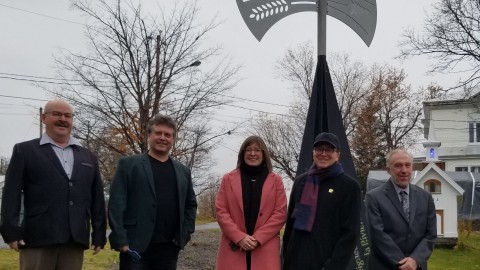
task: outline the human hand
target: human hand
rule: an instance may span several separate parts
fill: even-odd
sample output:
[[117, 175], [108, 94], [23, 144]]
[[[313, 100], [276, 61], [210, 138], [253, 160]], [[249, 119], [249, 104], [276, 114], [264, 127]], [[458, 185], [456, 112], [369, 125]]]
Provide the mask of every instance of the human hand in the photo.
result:
[[95, 255], [100, 252], [101, 248], [102, 247], [98, 246], [92, 245], [91, 248], [93, 251], [93, 253], [91, 254]]
[[129, 248], [129, 246], [127, 245], [125, 246], [120, 247], [119, 251], [122, 252], [128, 252]]
[[24, 246], [25, 244], [26, 243], [22, 240], [17, 241], [9, 242], [8, 244], [10, 248], [10, 249], [14, 249], [16, 252], [20, 252], [19, 251], [20, 246]]
[[398, 269], [401, 270], [416, 270], [418, 266], [417, 262], [414, 259], [410, 257], [407, 257], [398, 262]]
[[239, 241], [237, 245], [241, 247], [243, 250], [248, 251], [255, 249], [258, 246], [259, 242], [253, 237], [249, 235], [246, 235], [243, 239]]

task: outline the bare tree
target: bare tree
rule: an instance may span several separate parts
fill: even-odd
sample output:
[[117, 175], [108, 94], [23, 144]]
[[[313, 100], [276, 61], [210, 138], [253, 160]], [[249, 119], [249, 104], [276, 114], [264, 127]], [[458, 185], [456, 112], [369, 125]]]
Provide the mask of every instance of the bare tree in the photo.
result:
[[420, 92], [413, 91], [410, 86], [405, 83], [406, 76], [403, 70], [399, 70], [386, 66], [373, 68], [375, 71], [372, 76], [372, 81], [367, 100], [360, 109], [357, 118], [358, 124], [350, 144], [358, 177], [364, 186], [369, 169], [381, 169], [385, 168], [385, 156], [391, 150], [397, 148], [409, 148], [413, 146], [420, 134], [418, 125], [420, 116], [422, 111], [422, 96]]
[[[283, 57], [277, 62], [275, 67], [279, 77], [291, 83], [295, 98], [285, 116], [274, 116], [262, 114], [258, 117], [252, 127], [253, 131], [259, 134], [266, 142], [271, 153], [274, 167], [289, 178], [294, 179], [296, 170], [307, 112], [313, 84], [315, 69], [315, 59], [313, 45], [307, 42], [287, 51]], [[329, 57], [331, 65], [330, 71], [340, 109], [342, 113], [343, 123], [348, 135], [352, 134], [356, 127], [356, 116], [361, 105], [367, 97], [369, 78], [367, 70], [361, 62], [353, 62], [348, 54], [335, 54]]]
[[460, 79], [454, 87], [459, 87], [467, 90], [466, 95], [470, 95], [470, 91], [479, 85], [480, 81], [480, 1], [476, 0], [439, 0], [433, 7], [433, 11], [427, 15], [422, 32], [416, 32], [411, 29], [404, 32], [404, 39], [401, 43], [401, 57], [424, 55], [431, 57], [437, 61], [432, 65], [431, 72], [449, 73], [450, 72], [463, 72], [467, 76]]
[[215, 203], [216, 197], [221, 180], [221, 177], [217, 176], [212, 176], [213, 181], [209, 181], [208, 187], [204, 191], [203, 193], [197, 195], [198, 199], [198, 210], [199, 212], [198, 217], [205, 220], [216, 219], [216, 210]]
[[5, 175], [9, 164], [9, 159], [5, 157], [1, 156], [0, 157], [0, 175]]
[[[226, 59], [218, 59], [220, 47], [207, 48], [201, 47], [201, 42], [210, 31], [217, 26], [215, 20], [206, 26], [196, 25], [195, 20], [198, 10], [195, 1], [186, 1], [181, 4], [176, 3], [170, 12], [160, 8], [157, 16], [145, 16], [141, 5], [130, 2], [101, 0], [97, 1], [77, 0], [72, 6], [86, 16], [91, 22], [86, 28], [86, 37], [90, 48], [84, 55], [63, 50], [56, 60], [60, 75], [68, 85], [53, 91], [60, 97], [68, 100], [76, 107], [76, 136], [88, 144], [93, 140], [98, 151], [103, 152], [100, 158], [108, 158], [108, 153], [117, 153], [123, 155], [145, 152], [148, 148], [146, 124], [153, 116], [159, 113], [170, 115], [176, 119], [179, 129], [177, 142], [174, 146], [172, 154], [190, 166], [196, 176], [201, 176], [197, 169], [207, 167], [208, 160], [204, 158], [211, 151], [214, 144], [226, 131], [214, 131], [208, 125], [213, 109], [229, 102], [225, 95], [221, 95], [234, 87], [237, 81], [234, 77], [238, 69]], [[196, 68], [202, 62], [208, 62], [208, 67]], [[111, 161], [103, 160], [105, 164]]]

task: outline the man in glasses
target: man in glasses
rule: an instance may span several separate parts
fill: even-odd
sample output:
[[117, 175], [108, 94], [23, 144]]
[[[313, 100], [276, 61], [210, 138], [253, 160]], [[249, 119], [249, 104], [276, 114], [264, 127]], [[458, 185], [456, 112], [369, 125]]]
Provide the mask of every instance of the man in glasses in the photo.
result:
[[377, 270], [397, 269], [404, 270], [427, 269], [427, 261], [432, 253], [436, 236], [436, 214], [434, 201], [430, 193], [415, 185], [411, 185], [413, 160], [412, 155], [403, 149], [396, 149], [389, 152], [386, 157], [387, 171], [391, 177], [386, 183], [368, 192], [365, 199], [368, 226], [372, 251], [369, 256], [368, 269]]
[[313, 163], [308, 172], [296, 177], [291, 193], [289, 204], [287, 221], [283, 239], [283, 255], [284, 261], [283, 270], [313, 269], [346, 269], [353, 255], [360, 224], [361, 194], [358, 182], [345, 174], [339, 160], [339, 142], [337, 136], [331, 133], [324, 132], [316, 136], [313, 146]]
[[170, 116], [157, 115], [149, 121], [147, 125], [149, 148], [147, 153], [122, 158], [119, 163], [110, 190], [109, 209], [108, 209], [110, 225], [112, 232], [109, 237], [112, 248], [120, 251], [120, 270], [175, 270], [180, 249], [186, 245], [195, 229], [195, 220], [197, 204], [194, 192], [190, 170], [184, 165], [168, 156], [176, 138], [176, 124]]
[[41, 138], [15, 144], [5, 179], [0, 222], [0, 231], [6, 243], [13, 249], [20, 252], [20, 270], [82, 270], [84, 249], [88, 249], [90, 238], [95, 255], [106, 244], [106, 220], [103, 187], [96, 157], [71, 136], [74, 115], [71, 105], [62, 100], [52, 100], [47, 103], [41, 116], [46, 131]]

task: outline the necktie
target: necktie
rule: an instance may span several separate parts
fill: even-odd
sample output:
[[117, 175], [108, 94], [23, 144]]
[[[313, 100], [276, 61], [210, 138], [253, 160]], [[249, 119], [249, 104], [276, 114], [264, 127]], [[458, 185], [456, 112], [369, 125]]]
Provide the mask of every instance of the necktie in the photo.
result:
[[409, 207], [407, 199], [408, 193], [407, 195], [406, 191], [400, 191], [399, 193], [401, 197], [401, 202], [403, 209], [407, 216], [408, 219], [409, 217]]

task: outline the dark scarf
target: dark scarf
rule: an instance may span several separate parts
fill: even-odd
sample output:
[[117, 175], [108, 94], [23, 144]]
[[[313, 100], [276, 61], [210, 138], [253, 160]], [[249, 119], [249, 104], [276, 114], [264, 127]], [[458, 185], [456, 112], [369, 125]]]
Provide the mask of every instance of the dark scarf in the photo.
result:
[[317, 169], [314, 162], [308, 171], [307, 175], [303, 181], [303, 189], [300, 200], [296, 205], [291, 218], [295, 218], [294, 227], [296, 229], [311, 232], [315, 218], [317, 205], [319, 186], [321, 182], [335, 177], [344, 173], [342, 165], [337, 162], [330, 167], [323, 169]]
[[242, 187], [242, 194], [244, 213], [246, 230], [247, 229], [247, 234], [252, 235], [255, 227], [260, 206], [263, 185], [268, 174], [269, 173], [267, 167], [262, 164], [259, 166], [250, 166], [246, 164], [242, 163], [240, 166], [241, 179]]

